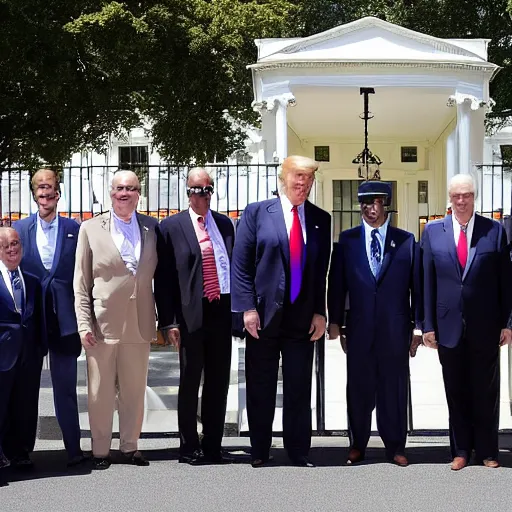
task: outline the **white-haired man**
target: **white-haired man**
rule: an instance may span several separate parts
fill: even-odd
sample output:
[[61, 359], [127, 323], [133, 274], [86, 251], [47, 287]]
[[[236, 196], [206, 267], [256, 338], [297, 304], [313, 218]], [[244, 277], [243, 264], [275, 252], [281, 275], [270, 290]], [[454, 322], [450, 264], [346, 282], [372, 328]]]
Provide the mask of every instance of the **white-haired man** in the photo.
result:
[[499, 346], [511, 342], [512, 332], [507, 326], [512, 305], [511, 264], [505, 231], [499, 223], [474, 213], [476, 189], [474, 181], [469, 174], [458, 174], [451, 179], [448, 191], [452, 208], [452, 215], [447, 215], [444, 219], [427, 224], [421, 242], [424, 283], [424, 345], [438, 349], [442, 370], [449, 412], [452, 470], [460, 470], [468, 464], [473, 450], [476, 454], [476, 460], [488, 467], [498, 468], [499, 369]]
[[138, 450], [137, 445], [143, 421], [150, 343], [156, 336], [156, 322], [152, 283], [157, 262], [156, 245], [157, 220], [135, 212], [140, 191], [139, 180], [133, 171], [119, 171], [113, 177], [111, 190], [112, 210], [83, 223], [80, 228], [77, 247], [74, 280], [75, 306], [79, 332], [87, 357], [88, 381], [88, 406], [92, 440], [93, 463], [94, 469], [107, 469], [110, 465], [109, 453], [111, 444], [113, 416], [117, 387], [118, 392], [120, 449], [127, 463], [142, 466], [149, 464]]
[[244, 324], [247, 333], [246, 349], [247, 408], [252, 451], [252, 467], [260, 467], [269, 461], [276, 396], [279, 361], [282, 354], [283, 386], [283, 438], [285, 448], [293, 464], [310, 468], [314, 464], [308, 459], [311, 437], [311, 388], [314, 342], [324, 335], [326, 324], [326, 278], [331, 249], [331, 219], [329, 214], [308, 201], [318, 165], [314, 160], [301, 156], [290, 156], [283, 161], [281, 177], [281, 193], [279, 197], [251, 204], [245, 210], [239, 225], [233, 254], [232, 277], [232, 308], [234, 312], [243, 312]]

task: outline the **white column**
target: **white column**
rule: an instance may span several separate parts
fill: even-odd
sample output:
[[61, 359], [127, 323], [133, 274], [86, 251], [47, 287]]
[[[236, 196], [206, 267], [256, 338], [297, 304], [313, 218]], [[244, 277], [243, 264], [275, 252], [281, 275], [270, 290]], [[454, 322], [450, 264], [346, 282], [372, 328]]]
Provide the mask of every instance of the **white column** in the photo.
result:
[[276, 149], [276, 153], [280, 163], [288, 156], [288, 131], [287, 114], [288, 100], [285, 98], [280, 98], [276, 100]]
[[272, 163], [274, 154], [276, 151], [276, 115], [275, 111], [270, 111], [266, 109], [261, 109], [261, 116], [262, 126], [261, 130], [264, 147], [264, 161], [260, 163]]
[[458, 159], [458, 172], [466, 174], [470, 173], [471, 169], [470, 152], [471, 154], [471, 119], [470, 117], [471, 113], [469, 105], [466, 101], [457, 104], [457, 125], [456, 129], [457, 137]]
[[459, 172], [458, 169], [459, 164], [458, 162], [457, 139], [457, 133], [456, 129], [451, 132], [447, 139], [446, 144], [446, 178], [448, 183], [453, 176]]

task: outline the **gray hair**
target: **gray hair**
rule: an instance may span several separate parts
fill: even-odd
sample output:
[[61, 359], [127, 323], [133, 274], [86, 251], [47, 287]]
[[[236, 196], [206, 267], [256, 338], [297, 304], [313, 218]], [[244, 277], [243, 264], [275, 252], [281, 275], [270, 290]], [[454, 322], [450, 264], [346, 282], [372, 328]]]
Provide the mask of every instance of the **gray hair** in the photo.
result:
[[187, 175], [186, 183], [187, 187], [189, 184], [189, 180], [192, 178], [197, 177], [202, 175], [206, 175], [209, 181], [209, 184], [213, 186], [214, 184], [214, 180], [210, 173], [204, 168], [200, 167], [195, 167], [190, 169]]
[[461, 185], [468, 185], [471, 187], [471, 191], [476, 199], [477, 193], [477, 186], [472, 174], [461, 173], [455, 175], [450, 179], [448, 187], [448, 194], [450, 195], [455, 188]]

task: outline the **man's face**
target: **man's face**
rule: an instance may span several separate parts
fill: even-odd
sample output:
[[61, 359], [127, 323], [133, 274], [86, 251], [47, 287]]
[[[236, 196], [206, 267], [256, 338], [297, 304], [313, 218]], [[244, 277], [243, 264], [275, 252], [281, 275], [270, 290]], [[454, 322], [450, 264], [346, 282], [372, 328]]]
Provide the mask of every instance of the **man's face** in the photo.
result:
[[[203, 193], [192, 193], [189, 197], [189, 202], [192, 209], [197, 215], [204, 215], [209, 211], [212, 193], [208, 192]], [[196, 187], [201, 188], [211, 186], [210, 178], [206, 174], [200, 173], [189, 177], [187, 184], [187, 188], [193, 189]]]
[[471, 217], [474, 210], [474, 192], [470, 184], [458, 184], [450, 192], [450, 199], [452, 207], [452, 210], [456, 217]]
[[0, 258], [5, 265], [10, 270], [15, 270], [19, 265], [22, 258], [22, 249], [20, 239], [18, 233], [13, 229], [8, 229], [4, 235], [0, 239]]
[[308, 199], [314, 180], [314, 172], [309, 170], [292, 167], [283, 172], [282, 181], [285, 194], [294, 207], [303, 203]]
[[126, 218], [132, 215], [136, 208], [139, 200], [139, 196], [140, 192], [138, 179], [134, 175], [128, 174], [121, 174], [113, 178], [111, 195], [113, 210], [119, 217]]
[[373, 225], [382, 225], [385, 220], [385, 216], [384, 199], [379, 197], [370, 199], [365, 202], [361, 203], [361, 210], [363, 218], [368, 224]]
[[40, 215], [43, 218], [56, 211], [57, 205], [60, 195], [57, 189], [57, 184], [55, 174], [48, 172], [41, 172], [37, 177], [35, 181], [35, 187], [34, 194], [36, 203], [37, 203]]

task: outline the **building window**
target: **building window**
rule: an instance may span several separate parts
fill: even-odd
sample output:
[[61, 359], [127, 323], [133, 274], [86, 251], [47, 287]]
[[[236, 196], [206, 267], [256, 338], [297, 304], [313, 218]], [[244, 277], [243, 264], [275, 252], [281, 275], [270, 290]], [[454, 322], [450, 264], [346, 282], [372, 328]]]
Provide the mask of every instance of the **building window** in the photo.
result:
[[148, 151], [148, 146], [124, 146], [119, 148], [119, 168], [125, 170], [136, 170], [142, 168], [146, 168], [149, 162]]
[[315, 160], [318, 162], [329, 162], [330, 160], [330, 147], [328, 146], [315, 146], [314, 149], [315, 156]]
[[428, 204], [428, 181], [418, 181], [418, 203], [421, 204]]
[[406, 163], [417, 162], [417, 147], [415, 146], [406, 146], [408, 147], [403, 146], [402, 148], [401, 146], [401, 162]]
[[502, 163], [508, 165], [506, 166], [511, 166], [512, 164], [512, 145], [500, 145]]

